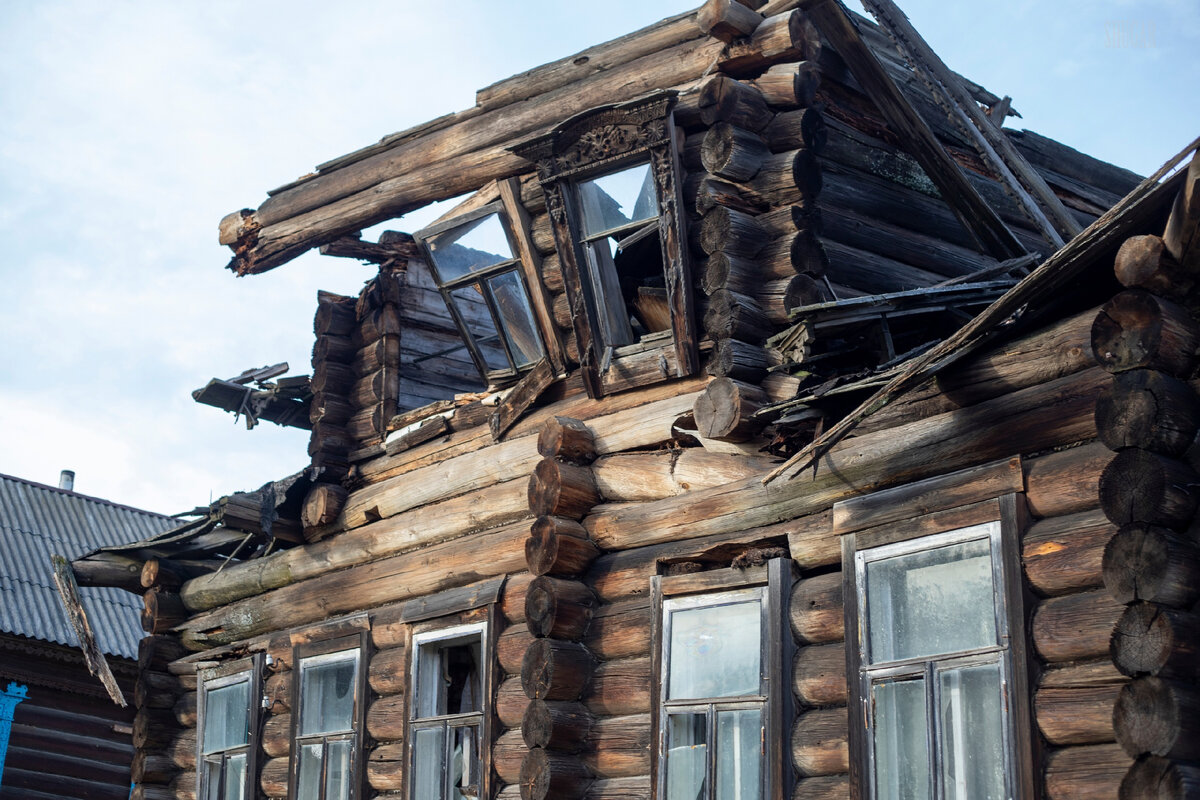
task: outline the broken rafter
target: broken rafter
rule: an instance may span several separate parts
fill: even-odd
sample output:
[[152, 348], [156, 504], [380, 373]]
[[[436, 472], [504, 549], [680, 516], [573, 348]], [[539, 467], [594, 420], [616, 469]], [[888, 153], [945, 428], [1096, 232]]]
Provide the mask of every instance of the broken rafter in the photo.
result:
[[127, 706], [124, 696], [98, 644], [78, 592], [78, 587], [70, 563], [61, 555], [52, 555], [53, 578], [69, 621], [79, 640], [79, 644], [89, 671], [99, 679], [114, 702], [123, 708]]
[[421, 258], [420, 249], [410, 234], [393, 231], [384, 231], [378, 243], [361, 240], [361, 233], [344, 236], [320, 247], [319, 252], [323, 255], [356, 259], [386, 267], [404, 267], [411, 258]]
[[1159, 211], [1155, 201], [1167, 197], [1173, 198], [1186, 173], [1181, 172], [1160, 184], [1166, 176], [1200, 145], [1198, 138], [1145, 180], [1131, 193], [951, 337], [912, 361], [890, 381], [829, 430], [815, 439], [802, 450], [763, 478], [764, 485], [785, 474], [795, 477], [827, 453], [865, 418], [979, 347], [996, 327], [1016, 314], [1032, 299], [1056, 291], [1088, 265], [1098, 249], [1114, 248]]
[[978, 152], [1048, 242], [1057, 248], [1083, 229], [1042, 178], [1016, 149], [1002, 131], [1003, 114], [990, 121], [958, 78], [924, 40], [892, 0], [864, 0], [865, 6], [876, 18], [917, 72], [925, 79], [934, 99], [974, 143]]
[[848, 11], [836, 0], [803, 0], [801, 7], [819, 29], [829, 40], [889, 123], [902, 137], [921, 166], [933, 181], [952, 210], [991, 256], [1004, 260], [1024, 255], [1026, 251], [989, 205], [979, 195], [924, 121], [899, 89], [861, 36]]

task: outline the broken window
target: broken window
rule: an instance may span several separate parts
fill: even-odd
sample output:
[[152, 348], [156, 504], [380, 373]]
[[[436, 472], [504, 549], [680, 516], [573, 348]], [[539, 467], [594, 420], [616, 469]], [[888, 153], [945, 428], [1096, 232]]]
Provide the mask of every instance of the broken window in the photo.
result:
[[515, 252], [508, 220], [501, 203], [493, 203], [417, 232], [414, 237], [424, 246], [434, 278], [474, 362], [486, 381], [493, 382], [512, 378], [541, 359], [545, 351], [531, 307], [529, 294], [521, 273], [521, 263]]
[[257, 727], [258, 706], [257, 659], [245, 659], [216, 669], [201, 671], [199, 701], [199, 797], [205, 800], [239, 800], [254, 796], [255, 766], [253, 762], [256, 748], [252, 744], [252, 733]]
[[[535, 162], [545, 195], [570, 307], [581, 311], [572, 317], [586, 384], [593, 397], [643, 384], [656, 371], [663, 379], [692, 374], [698, 367], [689, 262], [679, 203], [676, 133], [669, 111], [675, 95], [667, 91], [621, 105], [601, 107], [578, 115], [550, 133], [515, 148], [516, 153]], [[626, 368], [636, 358], [642, 360], [642, 369]]]
[[483, 780], [481, 755], [487, 688], [483, 647], [485, 623], [477, 623], [416, 634], [413, 638], [414, 649], [412, 686], [416, 688], [411, 707], [410, 732], [410, 797], [426, 800], [462, 800], [479, 797]]

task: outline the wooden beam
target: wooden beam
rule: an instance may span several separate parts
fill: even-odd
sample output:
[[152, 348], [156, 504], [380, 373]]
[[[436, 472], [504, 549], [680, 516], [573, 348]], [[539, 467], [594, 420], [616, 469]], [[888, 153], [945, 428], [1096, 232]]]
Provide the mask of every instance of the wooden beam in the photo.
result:
[[1000, 260], [1018, 257], [1026, 252], [992, 208], [981, 198], [908, 100], [901, 92], [862, 37], [848, 13], [838, 0], [803, 0], [800, 7], [829, 40], [889, 123], [909, 146], [914, 156], [937, 186], [943, 197], [968, 230], [973, 234], [988, 253]]
[[60, 555], [52, 556], [54, 581], [69, 621], [79, 640], [79, 644], [90, 672], [98, 677], [114, 703], [122, 707], [127, 705], [120, 688], [97, 642], [78, 592], [78, 588], [70, 563]]
[[1003, 111], [995, 124], [986, 116], [958, 78], [925, 41], [896, 4], [890, 0], [864, 0], [866, 6], [931, 86], [934, 99], [954, 118], [973, 141], [980, 155], [1015, 196], [1019, 203], [1047, 240], [1057, 248], [1080, 232], [1081, 227], [1042, 178], [1015, 148], [999, 127], [1003, 120]]

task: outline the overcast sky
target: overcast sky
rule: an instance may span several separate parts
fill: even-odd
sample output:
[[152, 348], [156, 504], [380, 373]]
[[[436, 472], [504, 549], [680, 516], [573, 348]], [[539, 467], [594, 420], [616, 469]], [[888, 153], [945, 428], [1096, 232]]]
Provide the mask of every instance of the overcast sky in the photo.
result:
[[[229, 414], [193, 402], [189, 393], [212, 377], [229, 378], [246, 369], [288, 360], [295, 375], [308, 373], [316, 292], [321, 288], [354, 295], [373, 271], [352, 261], [308, 255], [265, 275], [238, 279], [225, 269], [230, 251], [217, 245], [217, 222], [228, 212], [261, 204], [266, 192], [328, 160], [433, 117], [472, 106], [476, 88], [696, 6], [700, 1], [639, 0], [433, 3], [408, 0], [297, 2], [0, 0], [0, 284], [4, 301], [0, 324], [0, 472], [54, 485], [61, 469], [77, 470], [76, 490], [159, 512], [176, 513], [305, 467], [307, 433], [266, 423], [249, 432]], [[1105, 1], [984, 0], [900, 2], [947, 64], [998, 94], [1009, 94], [1025, 119], [1014, 122], [1146, 175], [1200, 133], [1200, 2], [1193, 0]]]

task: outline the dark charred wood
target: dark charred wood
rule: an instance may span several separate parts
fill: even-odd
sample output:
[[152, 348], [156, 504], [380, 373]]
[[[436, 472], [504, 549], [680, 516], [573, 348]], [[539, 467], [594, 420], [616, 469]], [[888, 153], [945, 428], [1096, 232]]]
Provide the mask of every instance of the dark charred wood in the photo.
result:
[[712, 339], [734, 339], [750, 343], [760, 343], [773, 333], [774, 329], [753, 298], [726, 290], [718, 290], [711, 295], [704, 316], [704, 329]]
[[1190, 608], [1200, 596], [1200, 550], [1193, 541], [1164, 528], [1135, 524], [1124, 526], [1106, 545], [1103, 558], [1104, 584], [1112, 596], [1120, 602], [1150, 601], [1165, 606], [1180, 608]]
[[528, 499], [531, 512], [538, 516], [557, 516], [575, 519], [580, 519], [601, 500], [590, 469], [551, 459], [545, 459], [538, 464], [529, 480]]
[[173, 710], [145, 708], [139, 710], [134, 717], [133, 728], [133, 744], [137, 750], [163, 750], [173, 742], [180, 727]]
[[370, 343], [365, 344], [356, 353], [350, 364], [358, 375], [366, 375], [386, 367], [396, 369], [400, 368], [401, 335], [396, 334], [384, 336]]
[[578, 700], [587, 689], [594, 667], [594, 661], [589, 651], [579, 643], [548, 639], [536, 639], [527, 650], [522, 664], [521, 681], [527, 697], [531, 699], [556, 700]]
[[188, 618], [188, 614], [178, 594], [167, 590], [162, 587], [154, 587], [143, 594], [144, 606], [141, 617], [143, 630], [151, 634], [160, 634], [168, 631]]
[[707, 131], [703, 139], [700, 152], [702, 165], [709, 173], [736, 182], [748, 181], [756, 175], [769, 152], [766, 145], [758, 134], [747, 131], [724, 122], [719, 122]]
[[341, 397], [347, 395], [353, 386], [357, 376], [350, 365], [331, 361], [326, 361], [314, 366], [314, 373], [311, 379], [311, 388], [315, 394], [335, 395]]
[[719, 122], [726, 122], [752, 132], [762, 130], [774, 116], [760, 92], [749, 84], [740, 82], [720, 73], [708, 78], [700, 88], [698, 104], [702, 122], [710, 127]]
[[585, 747], [594, 722], [594, 716], [582, 705], [575, 702], [563, 702], [530, 700], [521, 725], [521, 729], [525, 744], [530, 748], [542, 748], [570, 753], [578, 753]]
[[596, 598], [586, 585], [578, 582], [543, 575], [534, 579], [527, 592], [525, 601], [526, 623], [530, 631], [536, 636], [572, 641], [576, 641], [582, 638], [591, 620]]
[[1118, 669], [1130, 676], [1148, 675], [1194, 683], [1200, 680], [1200, 616], [1190, 611], [1166, 608], [1153, 603], [1139, 602], [1128, 607], [1118, 622], [1112, 637], [1112, 658]]
[[341, 363], [351, 363], [358, 349], [350, 336], [326, 334], [316, 337], [312, 352], [312, 362], [314, 366], [318, 363], [326, 360]]
[[1103, 306], [1095, 321], [1092, 331], [1092, 346], [1097, 362], [1108, 371], [1116, 373], [1138, 368], [1157, 369], [1179, 377], [1187, 378], [1192, 371], [1200, 335], [1196, 322], [1185, 309], [1168, 300], [1138, 289], [1122, 292]]
[[724, 206], [717, 206], [708, 211], [703, 218], [700, 230], [700, 244], [705, 253], [710, 254], [721, 252], [734, 256], [751, 259], [755, 257], [767, 243], [766, 235], [757, 224], [753, 216]]
[[743, 294], [753, 294], [760, 278], [756, 261], [722, 252], [715, 252], [708, 258], [701, 271], [700, 283], [702, 289], [707, 295], [723, 289]]
[[1140, 523], [1183, 529], [1190, 523], [1196, 507], [1195, 487], [1199, 479], [1187, 464], [1136, 448], [1129, 448], [1118, 453], [1105, 469], [1100, 478], [1099, 487], [1101, 506], [1110, 520], [1119, 524]]
[[72, 562], [72, 569], [78, 586], [102, 586], [118, 588], [141, 595], [145, 587], [139, 582], [144, 563], [139, 559], [130, 558], [108, 553], [97, 553], [90, 557]]
[[354, 408], [344, 394], [330, 391], [320, 391], [314, 395], [309, 407], [309, 419], [313, 424], [324, 423], [335, 425], [344, 425], [350, 419], [354, 412]]
[[346, 297], [326, 292], [319, 292], [318, 297], [318, 306], [314, 321], [314, 333], [319, 337], [324, 335], [343, 336], [350, 336], [357, 326], [354, 298]]
[[754, 418], [754, 413], [767, 404], [768, 400], [764, 392], [756, 386], [735, 381], [729, 378], [717, 378], [709, 384], [692, 407], [699, 433], [706, 438], [727, 441], [747, 441], [757, 434], [764, 422]]
[[341, 485], [330, 483], [318, 483], [311, 488], [305, 497], [301, 513], [301, 522], [304, 528], [308, 529], [328, 525], [336, 520], [342, 509], [348, 496], [348, 492]]
[[131, 777], [134, 783], [159, 784], [167, 784], [180, 770], [165, 752], [136, 751], [133, 755], [131, 767]]
[[770, 365], [770, 361], [765, 350], [761, 346], [732, 339], [720, 339], [715, 342], [712, 354], [705, 370], [714, 377], [726, 377], [743, 382], [754, 383], [762, 379]]
[[386, 336], [397, 336], [401, 335], [402, 325], [399, 307], [391, 303], [371, 310], [360, 320], [355, 339], [360, 348], [366, 348]]
[[574, 576], [580, 575], [600, 552], [586, 537], [586, 531], [573, 520], [555, 517], [540, 517], [532, 524], [530, 537], [526, 542], [525, 549], [528, 568], [533, 575]]
[[1141, 677], [1124, 687], [1117, 699], [1112, 718], [1117, 740], [1129, 754], [1136, 756], [1147, 753], [1165, 758], [1194, 760], [1200, 758], [1200, 690], [1194, 685], [1153, 677]]
[[557, 458], [573, 464], [588, 464], [596, 458], [593, 433], [583, 422], [567, 417], [554, 416], [547, 419], [539, 432], [537, 444], [539, 454], [546, 458]]
[[764, 250], [759, 260], [762, 278], [773, 280], [789, 278], [795, 274], [803, 274], [818, 278], [828, 271], [830, 263], [826, 249], [821, 240], [809, 230], [801, 230], [772, 240]]
[[823, 284], [807, 274], [798, 274], [787, 278], [774, 280], [763, 283], [758, 293], [759, 304], [770, 321], [782, 327], [790, 323], [789, 312], [797, 307], [816, 304], [832, 299]]
[[805, 14], [796, 9], [769, 17], [755, 29], [747, 41], [734, 42], [727, 49], [718, 63], [718, 68], [730, 74], [757, 74], [772, 63], [807, 60], [816, 60], [820, 52], [821, 44], [820, 36]]
[[1200, 400], [1188, 384], [1166, 373], [1155, 370], [1141, 369], [1118, 373], [1114, 377], [1112, 386], [1103, 393], [1097, 401], [1096, 418], [1098, 434], [1105, 445], [1114, 450], [1135, 447], [1174, 457], [1183, 455], [1194, 439], [1200, 422]]
[[576, 800], [584, 796], [592, 776], [578, 757], [538, 748], [529, 751], [525, 757], [520, 770], [521, 797], [525, 800], [546, 800], [550, 798], [566, 800]]

